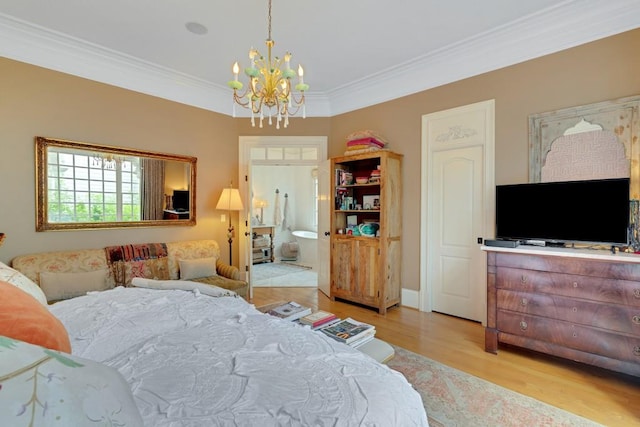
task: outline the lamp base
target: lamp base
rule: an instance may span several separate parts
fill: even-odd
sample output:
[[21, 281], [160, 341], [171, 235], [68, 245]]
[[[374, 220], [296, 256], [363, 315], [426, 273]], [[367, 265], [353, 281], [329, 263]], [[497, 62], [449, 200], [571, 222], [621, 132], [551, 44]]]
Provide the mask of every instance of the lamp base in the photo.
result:
[[227, 237], [228, 235], [229, 251], [229, 265], [233, 265], [232, 260], [232, 246], [234, 234], [234, 228], [230, 223], [228, 228], [228, 232]]

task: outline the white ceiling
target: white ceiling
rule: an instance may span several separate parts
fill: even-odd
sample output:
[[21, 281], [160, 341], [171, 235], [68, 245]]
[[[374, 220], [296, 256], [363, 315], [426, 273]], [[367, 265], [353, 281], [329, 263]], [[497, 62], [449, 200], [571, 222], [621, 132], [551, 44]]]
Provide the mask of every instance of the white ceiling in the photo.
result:
[[[375, 104], [640, 27], [640, 0], [394, 0], [273, 0], [272, 37], [275, 41], [274, 55], [281, 56], [287, 51], [293, 52], [292, 65], [302, 64], [305, 68], [305, 82], [311, 86], [307, 96], [307, 116], [331, 116]], [[266, 54], [264, 41], [267, 37], [267, 0], [0, 0], [0, 55], [21, 61], [229, 115], [232, 111], [231, 92], [225, 83], [232, 78], [231, 66], [236, 59], [246, 67], [251, 46]], [[196, 22], [209, 28], [205, 35], [194, 35], [185, 28], [187, 22]]]

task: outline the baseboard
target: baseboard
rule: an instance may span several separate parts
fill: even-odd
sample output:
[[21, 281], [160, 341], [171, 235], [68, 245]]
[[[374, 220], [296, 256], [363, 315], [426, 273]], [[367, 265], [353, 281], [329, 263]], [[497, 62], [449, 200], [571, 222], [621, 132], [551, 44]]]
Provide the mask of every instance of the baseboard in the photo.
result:
[[401, 305], [412, 308], [419, 309], [420, 305], [420, 293], [419, 291], [402, 288], [401, 291]]

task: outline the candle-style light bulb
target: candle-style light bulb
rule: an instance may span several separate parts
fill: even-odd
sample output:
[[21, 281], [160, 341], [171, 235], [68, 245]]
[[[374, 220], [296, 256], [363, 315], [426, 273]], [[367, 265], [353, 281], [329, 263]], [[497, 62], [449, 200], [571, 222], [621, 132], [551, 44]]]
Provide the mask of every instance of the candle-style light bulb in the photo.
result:
[[233, 66], [232, 69], [234, 76], [234, 81], [238, 81], [239, 67], [239, 65], [237, 61], [236, 61]]
[[303, 78], [304, 74], [304, 71], [302, 66], [300, 64], [298, 67], [299, 83], [303, 84], [304, 82]]
[[288, 52], [287, 52], [284, 57], [286, 65], [286, 69], [289, 70], [290, 68], [290, 62], [291, 54]]

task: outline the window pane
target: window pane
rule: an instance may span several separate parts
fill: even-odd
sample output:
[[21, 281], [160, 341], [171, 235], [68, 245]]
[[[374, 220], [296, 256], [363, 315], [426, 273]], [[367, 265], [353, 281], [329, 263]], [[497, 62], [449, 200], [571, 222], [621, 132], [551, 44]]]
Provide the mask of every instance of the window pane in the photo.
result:
[[283, 148], [277, 147], [268, 147], [267, 150], [267, 160], [279, 160], [283, 159]]
[[256, 160], [265, 160], [266, 158], [266, 152], [264, 148], [260, 147], [252, 147], [250, 151], [250, 155], [251, 159]]
[[296, 160], [300, 159], [300, 149], [297, 147], [287, 147], [289, 148], [284, 148], [284, 159], [289, 160]]
[[89, 178], [89, 169], [87, 168], [76, 168], [75, 171], [75, 178], [78, 179], [83, 179], [85, 180]]
[[318, 151], [316, 147], [304, 147], [306, 148], [302, 148], [302, 159], [307, 160], [318, 160]]

